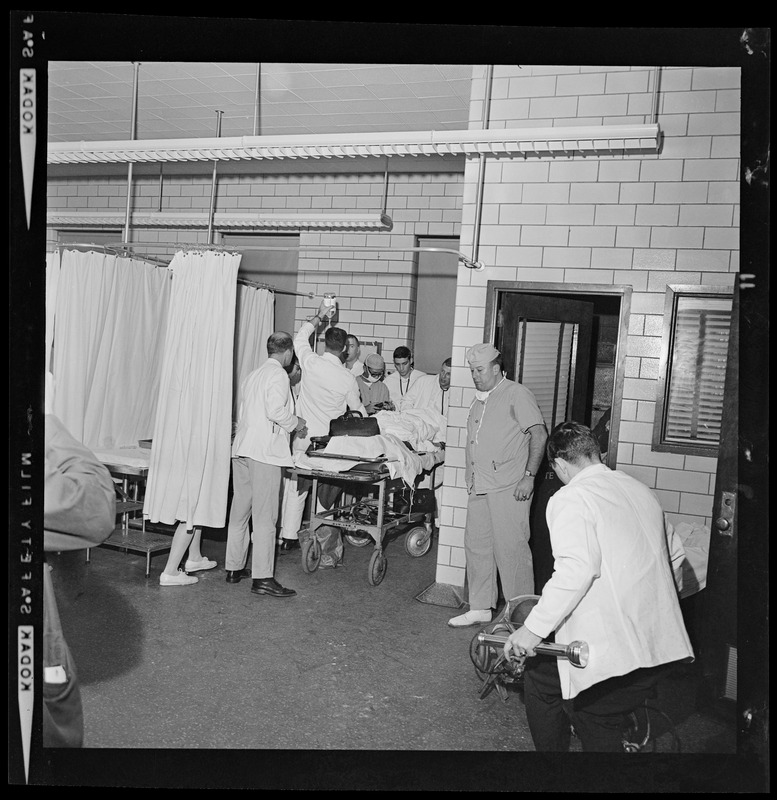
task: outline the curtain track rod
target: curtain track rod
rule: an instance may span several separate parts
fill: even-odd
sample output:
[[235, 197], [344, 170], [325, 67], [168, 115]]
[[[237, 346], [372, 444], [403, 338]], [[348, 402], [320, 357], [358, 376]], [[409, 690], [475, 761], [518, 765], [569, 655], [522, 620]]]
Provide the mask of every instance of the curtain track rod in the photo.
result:
[[307, 245], [301, 244], [297, 246], [272, 246], [256, 245], [242, 246], [235, 249], [244, 250], [334, 250], [346, 251], [411, 252], [437, 252], [453, 254], [469, 268], [478, 270], [483, 269], [483, 263], [473, 261], [456, 249], [433, 247], [391, 247], [375, 245], [332, 245], [328, 244], [314, 245]]
[[[85, 249], [98, 250], [118, 256], [122, 256], [122, 254], [116, 246], [108, 244], [68, 242], [66, 243], [60, 242], [55, 243], [56, 249], [60, 250], [69, 248], [76, 249]], [[146, 255], [143, 255], [143, 259], [157, 267], [168, 268], [169, 262]]]
[[279, 289], [269, 284], [256, 282], [244, 278], [238, 277], [237, 282], [241, 284], [250, 286], [254, 288], [265, 289], [274, 293], [279, 294], [303, 297], [311, 299], [315, 296], [312, 292], [307, 293], [297, 292], [290, 290]]
[[212, 250], [234, 252], [254, 250], [261, 251], [288, 251], [319, 250], [382, 252], [432, 252], [449, 253], [455, 255], [466, 267], [480, 271], [485, 268], [481, 261], [474, 261], [456, 249], [433, 247], [393, 247], [382, 245], [363, 245], [303, 244], [283, 246], [269, 245], [256, 245], [234, 246], [220, 244], [206, 245], [202, 243], [160, 243], [150, 245], [110, 244], [105, 246], [117, 249], [171, 248], [186, 250], [192, 249], [201, 250]]
[[[277, 294], [305, 297], [311, 299], [315, 297], [314, 293], [305, 293], [288, 290], [279, 289], [267, 283], [261, 283], [244, 278], [238, 277], [236, 282], [253, 288], [264, 289]], [[83, 248], [98, 249], [118, 256], [120, 255], [115, 248], [110, 245], [88, 243], [55, 243], [57, 249], [76, 248]], [[169, 262], [167, 262], [144, 255], [142, 259], [157, 267], [162, 268], [169, 268]], [[133, 246], [121, 246], [125, 249], [138, 249]]]

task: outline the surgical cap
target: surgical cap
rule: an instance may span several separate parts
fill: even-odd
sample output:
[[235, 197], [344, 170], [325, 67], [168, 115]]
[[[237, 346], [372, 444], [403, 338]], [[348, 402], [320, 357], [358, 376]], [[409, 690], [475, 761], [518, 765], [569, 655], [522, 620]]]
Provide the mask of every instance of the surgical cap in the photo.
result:
[[367, 367], [372, 369], [377, 370], [385, 369], [385, 362], [381, 355], [374, 353], [370, 353], [366, 358], [364, 363]]
[[491, 343], [480, 343], [473, 346], [467, 351], [466, 356], [467, 360], [471, 366], [480, 366], [489, 364], [499, 357], [500, 353]]

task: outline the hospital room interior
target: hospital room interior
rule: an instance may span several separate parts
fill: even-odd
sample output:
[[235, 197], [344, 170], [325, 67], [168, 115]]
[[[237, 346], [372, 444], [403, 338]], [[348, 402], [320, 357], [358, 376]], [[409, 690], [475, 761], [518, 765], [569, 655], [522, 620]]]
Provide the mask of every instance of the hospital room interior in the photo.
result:
[[[741, 69], [731, 65], [606, 66], [566, 64], [262, 63], [73, 60], [48, 62], [45, 364], [53, 414], [110, 469], [117, 495], [116, 529], [99, 547], [48, 555], [64, 631], [78, 668], [84, 711], [84, 748], [97, 750], [426, 751], [483, 755], [533, 752], [519, 673], [495, 668], [502, 650], [488, 639], [522, 622], [502, 590], [491, 624], [455, 629], [446, 622], [469, 607], [465, 545], [467, 416], [477, 396], [466, 354], [478, 342], [501, 352], [504, 375], [532, 390], [548, 431], [571, 419], [596, 430], [606, 466], [626, 472], [652, 489], [685, 551], [679, 601], [696, 660], [678, 666], [634, 718], [623, 747], [637, 760], [649, 753], [733, 756], [760, 735], [749, 680], [759, 685], [737, 618], [738, 476], [739, 307], [746, 290], [739, 244], [743, 183]], [[381, 443], [376, 450], [369, 437], [330, 435], [311, 445], [283, 475], [343, 488], [331, 510], [307, 499], [296, 545], [282, 548], [283, 500], [281, 496], [274, 578], [297, 594], [283, 601], [225, 582], [227, 523], [233, 493], [228, 441], [238, 415], [240, 383], [267, 360], [266, 340], [275, 331], [295, 333], [331, 296], [332, 324], [358, 338], [360, 362], [380, 355], [390, 377], [398, 348], [408, 348], [414, 369], [436, 377], [450, 358], [450, 384], [442, 411], [420, 419], [396, 409], [374, 412]], [[201, 534], [202, 557], [217, 562], [189, 586], [159, 584], [179, 523]], [[548, 502], [561, 485], [545, 459], [537, 476], [530, 518], [537, 571]], [[331, 523], [342, 535], [342, 564], [325, 570], [315, 528]], [[557, 655], [585, 670], [585, 658], [570, 647]], [[324, 325], [308, 340], [314, 353], [324, 353]], [[199, 402], [181, 401], [194, 385]]]

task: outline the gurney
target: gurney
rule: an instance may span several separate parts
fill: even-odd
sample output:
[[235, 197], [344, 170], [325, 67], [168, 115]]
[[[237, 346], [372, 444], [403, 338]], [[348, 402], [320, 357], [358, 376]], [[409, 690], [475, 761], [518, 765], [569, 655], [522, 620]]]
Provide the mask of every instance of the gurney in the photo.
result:
[[[296, 458], [292, 475], [311, 479], [313, 500], [307, 525], [300, 531], [302, 565], [304, 572], [311, 573], [318, 569], [322, 554], [321, 546], [314, 533], [322, 524], [342, 530], [346, 541], [358, 547], [375, 544], [368, 570], [368, 582], [375, 587], [385, 578], [387, 563], [383, 542], [388, 533], [404, 533], [405, 550], [411, 557], [421, 557], [430, 550], [434, 531], [434, 514], [433, 493], [415, 489], [416, 479], [424, 472], [431, 472], [444, 460], [444, 451], [440, 449], [426, 453], [416, 453], [393, 435], [370, 436], [357, 441], [355, 437], [313, 437], [307, 450]], [[334, 483], [345, 490], [340, 503], [327, 510], [317, 508], [319, 482]]]

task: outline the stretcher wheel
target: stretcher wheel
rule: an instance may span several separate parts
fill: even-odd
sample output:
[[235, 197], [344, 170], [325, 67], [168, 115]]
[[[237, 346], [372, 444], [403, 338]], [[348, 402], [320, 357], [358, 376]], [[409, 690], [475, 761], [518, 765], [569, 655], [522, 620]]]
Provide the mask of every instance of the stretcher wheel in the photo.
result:
[[405, 548], [408, 554], [413, 557], [420, 557], [426, 554], [430, 550], [432, 539], [432, 533], [423, 526], [417, 526], [412, 528], [406, 533], [405, 540]]
[[321, 548], [319, 542], [313, 536], [304, 542], [301, 549], [302, 559], [302, 568], [307, 573], [311, 573], [317, 570], [321, 559]]
[[345, 533], [344, 538], [352, 545], [358, 547], [363, 547], [369, 544], [373, 541], [371, 536], [365, 531], [360, 530], [353, 533]]
[[376, 586], [381, 583], [385, 575], [387, 568], [387, 559], [382, 550], [375, 550], [370, 560], [368, 578], [370, 584]]

